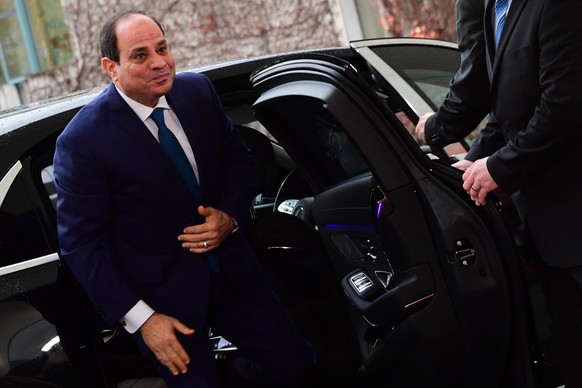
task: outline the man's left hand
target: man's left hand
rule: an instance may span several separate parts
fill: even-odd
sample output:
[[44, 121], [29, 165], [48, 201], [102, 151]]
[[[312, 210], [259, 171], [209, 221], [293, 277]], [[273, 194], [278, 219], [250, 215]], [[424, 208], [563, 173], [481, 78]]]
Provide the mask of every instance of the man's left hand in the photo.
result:
[[205, 222], [201, 224], [186, 227], [183, 234], [178, 236], [178, 240], [182, 242], [182, 246], [188, 249], [192, 252], [199, 253], [204, 253], [214, 249], [221, 245], [229, 236], [234, 229], [233, 218], [226, 213], [214, 208], [199, 206], [198, 209], [199, 214], [205, 218]]
[[484, 206], [486, 203], [486, 198], [488, 193], [499, 188], [498, 184], [494, 181], [489, 172], [487, 166], [487, 157], [476, 161], [469, 167], [468, 167], [463, 175], [463, 187], [471, 197], [477, 206]]

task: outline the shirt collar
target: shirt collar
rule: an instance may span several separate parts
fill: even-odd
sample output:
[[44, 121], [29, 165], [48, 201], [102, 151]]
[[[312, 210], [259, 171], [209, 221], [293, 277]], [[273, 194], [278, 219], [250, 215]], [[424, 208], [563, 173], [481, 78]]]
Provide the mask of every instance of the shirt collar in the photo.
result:
[[[142, 104], [132, 99], [126, 95], [115, 85], [114, 85], [120, 95], [143, 122], [149, 118], [154, 109], [148, 106]], [[166, 99], [165, 95], [160, 97], [158, 103], [155, 108], [160, 107], [166, 109], [171, 109]]]

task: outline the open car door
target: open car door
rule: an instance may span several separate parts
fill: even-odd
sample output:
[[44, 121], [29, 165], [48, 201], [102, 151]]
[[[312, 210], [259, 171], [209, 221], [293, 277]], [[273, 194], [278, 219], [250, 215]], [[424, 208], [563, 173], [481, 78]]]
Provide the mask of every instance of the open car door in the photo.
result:
[[[254, 105], [256, 116], [294, 160], [301, 174], [313, 190], [313, 197], [290, 200], [291, 214], [308, 214], [325, 247], [335, 279], [343, 291], [360, 352], [361, 362], [359, 377], [362, 386], [411, 387], [470, 387], [527, 386], [531, 384], [527, 338], [517, 257], [512, 240], [492, 199], [485, 208], [476, 208], [462, 189], [460, 172], [442, 163], [429, 160], [365, 78], [346, 62], [324, 55], [286, 57], [252, 75], [253, 86], [261, 95]], [[302, 278], [297, 278], [297, 287], [301, 287]]]

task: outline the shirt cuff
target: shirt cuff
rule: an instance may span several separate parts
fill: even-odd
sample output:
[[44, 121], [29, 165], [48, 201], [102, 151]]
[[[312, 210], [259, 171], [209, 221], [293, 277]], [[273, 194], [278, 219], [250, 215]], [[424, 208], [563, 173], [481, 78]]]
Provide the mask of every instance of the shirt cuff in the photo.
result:
[[124, 315], [120, 321], [120, 322], [128, 332], [132, 334], [136, 332], [155, 311], [141, 299], [137, 304]]

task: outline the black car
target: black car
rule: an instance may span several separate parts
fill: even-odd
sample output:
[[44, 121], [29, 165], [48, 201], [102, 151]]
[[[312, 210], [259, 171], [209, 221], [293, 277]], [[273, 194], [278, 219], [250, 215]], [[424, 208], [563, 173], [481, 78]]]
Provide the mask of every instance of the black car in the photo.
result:
[[[461, 60], [455, 45], [441, 41], [412, 39], [387, 39], [355, 42], [347, 47], [256, 58], [196, 70], [212, 79], [225, 108], [245, 138], [260, 170], [261, 186], [249, 211], [252, 219], [245, 233], [295, 324], [315, 346], [320, 359], [313, 385], [347, 387], [557, 387], [551, 355], [545, 350], [548, 338], [544, 305], [534, 265], [520, 255], [519, 222], [509, 198], [491, 196], [486, 207], [476, 207], [462, 188], [461, 172], [449, 166], [458, 157], [442, 150], [419, 147], [410, 134], [410, 127], [424, 112], [437, 109]], [[140, 355], [126, 331], [107, 327], [63, 262], [59, 261], [52, 162], [56, 138], [79, 109], [97, 95], [97, 90], [13, 110], [0, 116], [0, 387], [163, 387], [149, 361]], [[216, 357], [223, 362], [236, 353], [236, 348], [218, 333], [208, 333], [216, 338]], [[461, 152], [471, 145], [463, 140]], [[225, 382], [232, 381], [225, 368]]]

